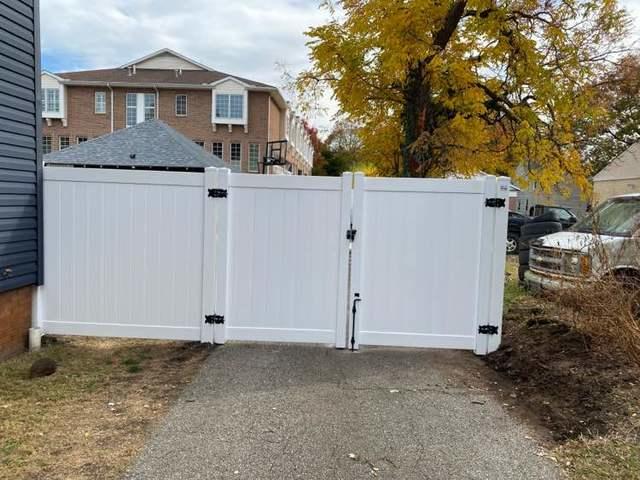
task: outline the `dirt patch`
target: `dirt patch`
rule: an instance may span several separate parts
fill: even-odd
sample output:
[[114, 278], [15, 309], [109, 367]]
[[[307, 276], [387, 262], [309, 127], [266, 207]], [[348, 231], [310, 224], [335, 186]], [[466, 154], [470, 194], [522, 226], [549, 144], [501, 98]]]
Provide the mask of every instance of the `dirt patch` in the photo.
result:
[[518, 391], [518, 403], [525, 404], [552, 433], [555, 440], [562, 441], [584, 435], [592, 437], [605, 435], [634, 419], [634, 415], [640, 415], [640, 370], [622, 355], [610, 351], [606, 345], [573, 329], [570, 323], [563, 321], [563, 313], [547, 302], [529, 297], [523, 297], [505, 314], [502, 348], [487, 357], [487, 362], [496, 370], [511, 379]]
[[[142, 446], [151, 425], [165, 413], [173, 400], [194, 375], [208, 351], [199, 344], [136, 340], [92, 339], [76, 337], [60, 339], [49, 344], [39, 354], [26, 354], [0, 364], [0, 479], [119, 479], [126, 467]], [[33, 361], [44, 356], [52, 358], [58, 363], [58, 371], [49, 377], [28, 379], [29, 369]]]

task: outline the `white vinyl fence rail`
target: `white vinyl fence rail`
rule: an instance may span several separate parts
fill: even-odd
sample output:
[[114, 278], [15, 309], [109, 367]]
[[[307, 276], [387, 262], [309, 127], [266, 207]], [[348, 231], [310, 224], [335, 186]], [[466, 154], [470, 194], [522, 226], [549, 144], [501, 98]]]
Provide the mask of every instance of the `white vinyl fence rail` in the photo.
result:
[[378, 345], [471, 349], [480, 355], [497, 349], [500, 341], [507, 216], [505, 204], [509, 179], [490, 177], [472, 180], [381, 179], [346, 173], [340, 178], [234, 174], [225, 169], [208, 168], [204, 173], [183, 173], [46, 167], [44, 199], [45, 283], [38, 291], [38, 324], [46, 333], [193, 340], [223, 344], [226, 340], [329, 343], [339, 348]]

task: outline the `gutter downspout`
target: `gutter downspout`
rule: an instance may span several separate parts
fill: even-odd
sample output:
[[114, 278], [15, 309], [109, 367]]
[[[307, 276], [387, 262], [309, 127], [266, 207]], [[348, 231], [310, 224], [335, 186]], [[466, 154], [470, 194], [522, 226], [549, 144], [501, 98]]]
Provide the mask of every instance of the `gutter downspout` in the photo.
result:
[[114, 131], [114, 115], [113, 117], [114, 109], [114, 93], [112, 88], [109, 82], [107, 82], [107, 87], [109, 88], [110, 92], [110, 115], [111, 133], [115, 132]]
[[159, 119], [159, 91], [157, 85], [154, 85], [153, 87], [156, 93], [156, 97], [155, 114], [155, 118], [158, 119]]

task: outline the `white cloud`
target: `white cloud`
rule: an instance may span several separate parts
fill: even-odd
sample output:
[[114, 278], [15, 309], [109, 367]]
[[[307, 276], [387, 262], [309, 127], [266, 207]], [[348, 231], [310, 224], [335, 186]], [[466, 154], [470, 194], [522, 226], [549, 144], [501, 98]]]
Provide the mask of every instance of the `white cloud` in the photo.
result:
[[[295, 74], [308, 65], [305, 31], [311, 26], [323, 23], [327, 17], [326, 11], [319, 9], [318, 0], [93, 0], [89, 9], [86, 0], [42, 0], [41, 8], [43, 66], [57, 71], [114, 67], [164, 47], [173, 49], [217, 70], [246, 77], [282, 87], [281, 73], [275, 64], [285, 65], [288, 71]], [[310, 121], [325, 128], [331, 123], [327, 115], [318, 115]], [[328, 101], [329, 110], [335, 110], [335, 105]]]

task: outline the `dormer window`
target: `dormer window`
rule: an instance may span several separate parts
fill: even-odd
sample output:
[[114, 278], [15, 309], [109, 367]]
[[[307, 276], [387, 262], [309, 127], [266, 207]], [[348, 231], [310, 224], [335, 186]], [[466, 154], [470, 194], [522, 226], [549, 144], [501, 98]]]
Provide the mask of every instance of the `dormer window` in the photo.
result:
[[42, 108], [43, 112], [48, 113], [60, 113], [60, 96], [59, 89], [55, 88], [43, 88], [42, 91]]
[[216, 119], [233, 119], [240, 120], [243, 118], [244, 104], [244, 96], [236, 94], [226, 94], [216, 93], [216, 107], [215, 109]]

